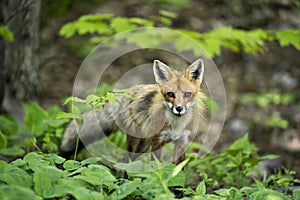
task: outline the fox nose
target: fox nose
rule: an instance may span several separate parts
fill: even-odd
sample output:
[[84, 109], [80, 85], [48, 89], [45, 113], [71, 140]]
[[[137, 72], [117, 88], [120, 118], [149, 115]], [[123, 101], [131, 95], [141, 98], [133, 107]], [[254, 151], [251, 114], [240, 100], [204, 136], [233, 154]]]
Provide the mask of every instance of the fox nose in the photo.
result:
[[177, 112], [179, 113], [183, 111], [183, 107], [181, 106], [177, 106], [176, 109]]

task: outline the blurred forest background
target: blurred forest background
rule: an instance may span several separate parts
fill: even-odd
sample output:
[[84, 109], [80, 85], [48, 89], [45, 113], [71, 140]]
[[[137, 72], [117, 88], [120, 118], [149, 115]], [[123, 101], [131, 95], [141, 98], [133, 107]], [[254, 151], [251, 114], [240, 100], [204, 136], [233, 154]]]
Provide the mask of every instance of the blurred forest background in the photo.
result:
[[[221, 52], [213, 54], [213, 59], [222, 74], [225, 85], [227, 98], [227, 114], [224, 128], [216, 148], [224, 147], [248, 132], [250, 139], [258, 145], [261, 154], [275, 153], [283, 156], [271, 165], [284, 165], [293, 170], [300, 172], [300, 76], [300, 2], [291, 0], [247, 0], [243, 1], [235, 0], [149, 0], [139, 1], [135, 0], [119, 1], [93, 0], [87, 1], [72, 0], [54, 1], [49, 0], [35, 1], [21, 1], [19, 9], [15, 10], [6, 9], [0, 17], [1, 24], [6, 26], [5, 30], [2, 25], [1, 53], [1, 81], [2, 113], [7, 112], [22, 120], [21, 102], [37, 101], [44, 108], [48, 108], [54, 105], [62, 106], [62, 100], [72, 94], [73, 81], [84, 58], [97, 43], [90, 42], [91, 34], [89, 32], [63, 31], [62, 27], [67, 23], [77, 20], [81, 16], [91, 14], [108, 14], [128, 18], [155, 19], [155, 16], [162, 16], [154, 26], [188, 30], [199, 33], [204, 33], [224, 27], [230, 27], [246, 31], [261, 29], [272, 31], [294, 29], [287, 43], [265, 39], [260, 50], [252, 53], [242, 48], [221, 48]], [[10, 63], [17, 58], [4, 53], [4, 49], [16, 52], [24, 34], [20, 36], [21, 30], [14, 32], [16, 24], [11, 24], [16, 14], [32, 8], [36, 13], [31, 16], [39, 25], [27, 25], [33, 33], [27, 33], [31, 39], [38, 42], [27, 43], [22, 51], [29, 51], [33, 52], [30, 66], [35, 65], [30, 72], [30, 84], [23, 84], [21, 75], [24, 71]], [[137, 65], [156, 58], [141, 52], [124, 61], [120, 59], [116, 73], [120, 74]], [[18, 5], [9, 5], [8, 1], [2, 1], [2, 9]], [[22, 28], [22, 17], [15, 22]], [[227, 37], [231, 38], [230, 31]], [[28, 19], [26, 14], [24, 20]], [[14, 85], [18, 79], [19, 83]]]

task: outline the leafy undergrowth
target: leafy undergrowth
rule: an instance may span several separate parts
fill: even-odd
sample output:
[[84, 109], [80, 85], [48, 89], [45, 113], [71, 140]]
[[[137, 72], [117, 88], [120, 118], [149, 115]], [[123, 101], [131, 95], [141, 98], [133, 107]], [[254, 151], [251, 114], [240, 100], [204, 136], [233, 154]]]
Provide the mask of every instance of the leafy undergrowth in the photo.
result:
[[[114, 170], [111, 169], [101, 164], [102, 158], [98, 157], [89, 158], [81, 161], [69, 160], [52, 153], [46, 154], [39, 152], [31, 152], [20, 158], [10, 163], [4, 161], [0, 161], [0, 199], [42, 199], [153, 199], [173, 199], [177, 198], [188, 199], [231, 199], [236, 200], [249, 199], [253, 200], [268, 199], [276, 200], [295, 199], [300, 199], [300, 189], [293, 189], [293, 183], [297, 181], [292, 177], [293, 173], [286, 170], [284, 172], [278, 172], [270, 176], [265, 180], [261, 180], [258, 165], [261, 161], [275, 158], [277, 156], [271, 155], [260, 157], [257, 154], [257, 148], [249, 142], [247, 134], [244, 137], [238, 140], [229, 147], [219, 152], [211, 152], [202, 158], [198, 159], [198, 154], [194, 153], [195, 149], [203, 148], [198, 144], [193, 144], [188, 151], [187, 159], [178, 165], [162, 163], [156, 160], [145, 163], [138, 161], [125, 164], [117, 163]], [[130, 169], [139, 165], [155, 167], [159, 169], [151, 172], [137, 173], [127, 173], [127, 178], [124, 178], [124, 172], [117, 167], [122, 165], [122, 169]]]
[[[105, 199], [109, 200], [122, 199], [206, 199], [259, 200], [264, 199], [277, 200], [300, 199], [300, 190], [293, 185], [300, 182], [294, 178], [294, 172], [285, 169], [281, 169], [266, 176], [259, 167], [260, 162], [277, 158], [276, 155], [259, 156], [257, 147], [249, 141], [248, 134], [236, 141], [229, 147], [217, 152], [207, 150], [200, 144], [192, 142], [187, 151], [187, 159], [178, 165], [167, 163], [162, 161], [146, 159], [128, 163], [119, 162], [115, 160], [111, 163], [114, 167], [110, 168], [102, 164], [107, 162], [107, 157], [93, 157], [79, 161], [67, 159], [59, 156], [58, 148], [64, 128], [69, 121], [64, 116], [69, 117], [70, 113], [64, 113], [57, 107], [45, 110], [36, 104], [24, 105], [26, 112], [24, 127], [17, 124], [13, 118], [4, 115], [0, 116], [0, 155], [4, 158], [14, 158], [12, 162], [0, 160], [0, 199], [74, 199]], [[110, 141], [119, 146], [125, 146], [125, 134], [119, 131], [109, 136]], [[103, 100], [113, 100], [109, 94], [103, 98], [93, 98], [89, 101], [76, 100], [83, 104], [95, 103], [100, 105]], [[80, 120], [80, 113], [72, 112], [71, 118], [76, 114]], [[142, 172], [137, 169], [145, 169], [152, 172]], [[128, 93], [120, 93], [120, 95], [128, 95]], [[199, 153], [206, 156], [199, 157]], [[126, 177], [123, 171], [127, 171]]]

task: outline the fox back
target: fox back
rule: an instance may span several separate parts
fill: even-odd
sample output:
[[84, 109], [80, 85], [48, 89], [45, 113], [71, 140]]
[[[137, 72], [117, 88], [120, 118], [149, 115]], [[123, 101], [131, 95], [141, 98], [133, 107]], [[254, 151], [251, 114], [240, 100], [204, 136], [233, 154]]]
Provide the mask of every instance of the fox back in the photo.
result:
[[156, 84], [137, 85], [130, 88], [134, 92], [133, 99], [122, 97], [118, 98], [121, 103], [116, 103], [112, 105], [108, 104], [101, 108], [88, 112], [84, 114], [84, 120], [81, 128], [78, 127], [74, 121], [69, 124], [63, 136], [61, 147], [62, 151], [67, 152], [72, 151], [75, 147], [77, 136], [77, 131], [80, 130], [80, 136], [85, 145], [86, 145], [121, 128], [127, 135], [127, 149], [130, 159], [133, 160], [142, 153], [146, 152], [150, 147], [155, 156], [160, 158], [162, 146], [169, 142], [174, 142], [174, 162], [179, 164], [185, 157], [185, 149], [189, 141], [189, 137], [199, 132], [199, 126], [204, 110], [203, 101], [205, 97], [200, 90], [200, 86], [203, 79], [204, 68], [203, 61], [199, 59], [193, 63], [186, 69], [184, 73], [179, 73], [170, 69], [167, 65], [157, 60], [154, 61], [153, 70]]

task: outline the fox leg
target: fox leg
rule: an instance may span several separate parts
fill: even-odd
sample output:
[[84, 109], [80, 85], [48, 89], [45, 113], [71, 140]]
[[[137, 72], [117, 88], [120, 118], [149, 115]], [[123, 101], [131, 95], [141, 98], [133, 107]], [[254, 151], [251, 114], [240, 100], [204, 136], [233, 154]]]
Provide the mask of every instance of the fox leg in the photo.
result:
[[[150, 142], [146, 139], [144, 138], [140, 138], [132, 136], [128, 134], [127, 135], [127, 144], [128, 158], [126, 159], [135, 160], [141, 154], [146, 152], [150, 146]], [[128, 163], [128, 160], [127, 161]]]
[[174, 163], [177, 165], [178, 164], [184, 160], [185, 160], [185, 152], [187, 145], [187, 144], [181, 141], [177, 141], [175, 142], [174, 153]]

